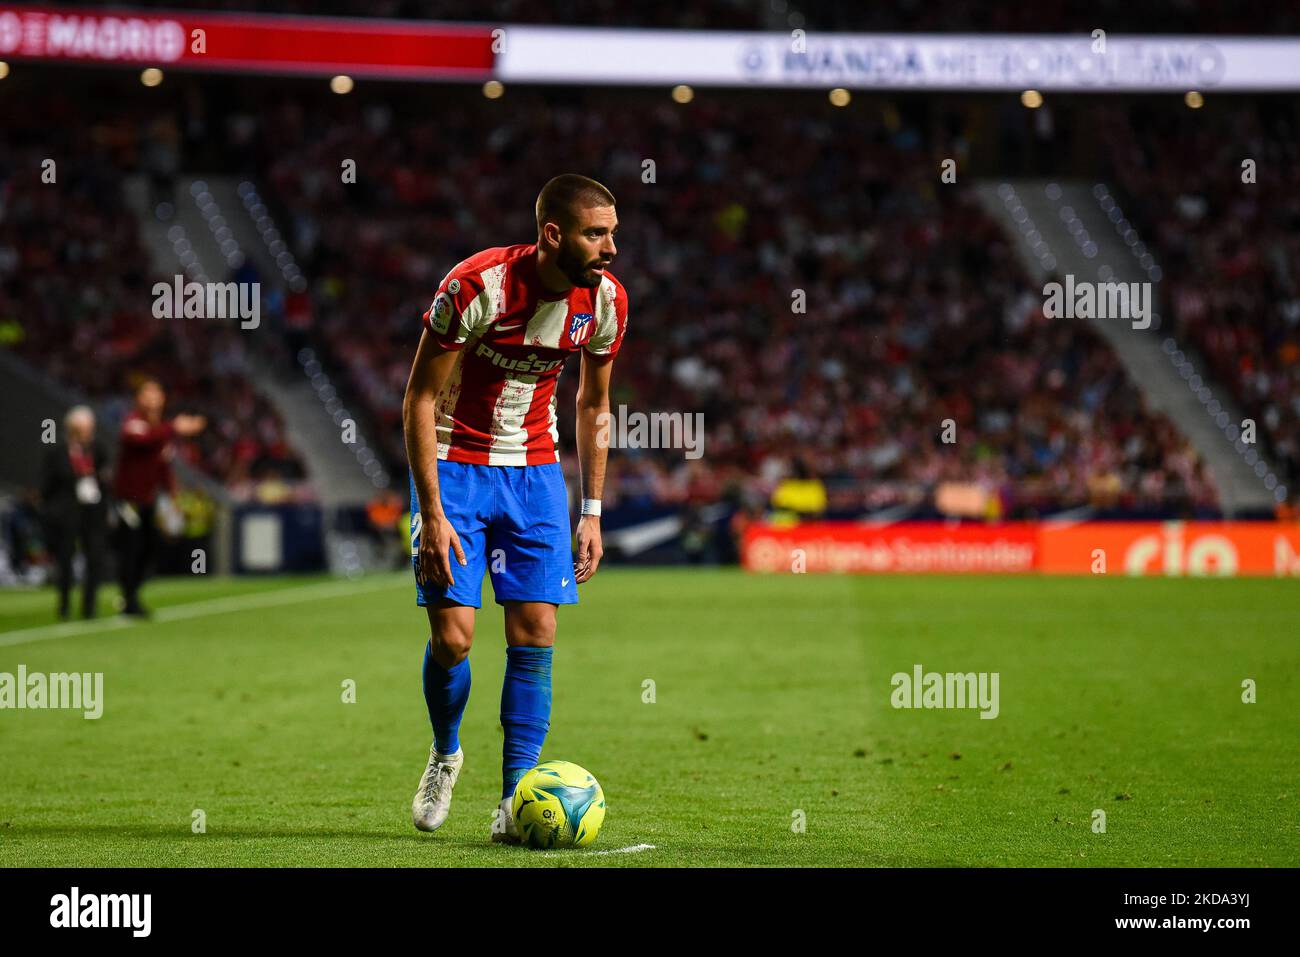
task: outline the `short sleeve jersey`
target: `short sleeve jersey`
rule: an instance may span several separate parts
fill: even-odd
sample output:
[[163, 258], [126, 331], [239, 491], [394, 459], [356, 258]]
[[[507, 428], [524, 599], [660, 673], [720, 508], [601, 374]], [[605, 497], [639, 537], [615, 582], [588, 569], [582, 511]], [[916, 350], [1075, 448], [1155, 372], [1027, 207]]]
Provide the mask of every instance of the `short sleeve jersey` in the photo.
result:
[[558, 461], [556, 389], [562, 366], [570, 354], [582, 348], [591, 356], [610, 359], [618, 353], [626, 328], [628, 304], [625, 288], [607, 270], [595, 288], [575, 287], [566, 293], [552, 293], [542, 285], [536, 266], [536, 244], [490, 248], [465, 259], [446, 275], [423, 318], [424, 326], [442, 348], [461, 352], [436, 402], [438, 459], [486, 465], [532, 465]]

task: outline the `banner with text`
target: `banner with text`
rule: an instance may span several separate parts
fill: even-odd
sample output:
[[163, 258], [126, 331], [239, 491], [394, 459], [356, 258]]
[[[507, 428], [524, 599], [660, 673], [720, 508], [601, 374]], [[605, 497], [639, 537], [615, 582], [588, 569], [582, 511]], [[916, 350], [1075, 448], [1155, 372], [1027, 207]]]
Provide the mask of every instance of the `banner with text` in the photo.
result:
[[1258, 576], [1300, 577], [1300, 524], [1211, 522], [1084, 523], [1068, 525], [1011, 522], [996, 525], [925, 523], [901, 523], [878, 527], [854, 523], [819, 522], [788, 526], [758, 524], [747, 529], [742, 540], [742, 565], [752, 571], [774, 573], [1022, 573], [1158, 575], [1167, 576]]
[[490, 26], [373, 19], [375, 20], [173, 11], [163, 12], [63, 7], [0, 6], [0, 57], [74, 62], [92, 65], [145, 66], [220, 71], [409, 79], [488, 79], [492, 76], [494, 34]]
[[1300, 90], [1300, 38], [1114, 35], [1100, 41], [1088, 35], [867, 34], [805, 33], [735, 33], [673, 30], [620, 30], [510, 25], [498, 63], [497, 78], [508, 81], [610, 84], [681, 84], [772, 87], [798, 86], [893, 89], [1089, 91]]
[[104, 65], [173, 67], [198, 70], [431, 80], [499, 80], [529, 83], [740, 86], [879, 89], [1097, 91], [1280, 91], [1300, 89], [1300, 37], [975, 34], [865, 34], [806, 32], [738, 32], [567, 27], [237, 13], [0, 5], [0, 59], [29, 59]]

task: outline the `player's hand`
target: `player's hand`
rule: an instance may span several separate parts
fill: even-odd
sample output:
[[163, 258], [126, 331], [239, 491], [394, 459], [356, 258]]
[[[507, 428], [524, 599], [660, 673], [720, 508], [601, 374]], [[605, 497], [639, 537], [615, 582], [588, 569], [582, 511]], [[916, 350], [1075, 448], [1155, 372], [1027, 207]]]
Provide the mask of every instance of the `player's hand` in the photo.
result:
[[450, 522], [442, 514], [430, 525], [423, 526], [419, 550], [419, 585], [431, 584], [441, 588], [448, 588], [454, 585], [450, 553], [454, 553], [461, 567], [466, 565], [466, 559], [458, 536]]
[[577, 560], [574, 567], [576, 584], [582, 584], [594, 576], [603, 555], [603, 547], [599, 516], [585, 515], [579, 521], [577, 532]]

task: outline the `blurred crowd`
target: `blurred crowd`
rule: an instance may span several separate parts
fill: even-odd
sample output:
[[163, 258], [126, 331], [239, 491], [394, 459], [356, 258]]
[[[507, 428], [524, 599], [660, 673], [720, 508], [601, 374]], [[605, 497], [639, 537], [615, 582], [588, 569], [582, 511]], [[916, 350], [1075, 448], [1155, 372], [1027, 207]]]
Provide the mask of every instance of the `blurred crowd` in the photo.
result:
[[[59, 379], [99, 398], [125, 396], [138, 376], [157, 376], [179, 409], [206, 414], [212, 426], [185, 447], [193, 464], [236, 488], [303, 474], [279, 416], [252, 380], [246, 337], [234, 323], [153, 319], [148, 306], [153, 274], [123, 192], [127, 172], [143, 172], [157, 185], [181, 169], [237, 175], [255, 180], [309, 282], [306, 290], [268, 293], [269, 328], [290, 333], [257, 337], [258, 349], [288, 368], [299, 345], [311, 344], [377, 439], [391, 475], [406, 470], [399, 411], [422, 314], [446, 270], [477, 249], [533, 240], [533, 201], [542, 180], [557, 170], [581, 170], [602, 179], [620, 200], [619, 275], [633, 302], [628, 335], [614, 375], [613, 403], [637, 412], [703, 413], [704, 456], [688, 459], [681, 449], [627, 449], [611, 457], [611, 504], [704, 506], [723, 500], [758, 509], [795, 482], [818, 482], [820, 510], [845, 516], [897, 506], [931, 513], [942, 496], [983, 517], [1029, 517], [1082, 506], [1126, 514], [1214, 515], [1219, 494], [1201, 459], [1168, 419], [1150, 409], [1107, 345], [1080, 322], [1050, 321], [1002, 230], [979, 207], [968, 183], [940, 184], [937, 158], [971, 154], [972, 139], [960, 105], [924, 109], [885, 97], [841, 111], [820, 100], [739, 91], [678, 106], [656, 91], [515, 90], [493, 102], [464, 87], [368, 87], [346, 98], [258, 80], [235, 85], [187, 83], [165, 110], [132, 103], [88, 117], [73, 97], [52, 95], [40, 111], [19, 111], [0, 161], [0, 340]], [[1087, 116], [1110, 145], [1111, 179], [1160, 260], [1171, 319], [1237, 393], [1284, 472], [1297, 476], [1299, 179], [1294, 108], [1273, 103], [1197, 113], [1131, 100], [1098, 104]], [[572, 451], [573, 367], [560, 387], [562, 445]], [[40, 182], [41, 156], [60, 154], [59, 189]], [[1241, 184], [1241, 159], [1255, 158], [1257, 183]], [[339, 175], [345, 159], [355, 161], [355, 183]]]
[[39, 110], [15, 110], [6, 119], [6, 141], [0, 153], [0, 343], [95, 403], [113, 421], [124, 415], [132, 389], [147, 377], [160, 381], [178, 407], [207, 414], [214, 427], [181, 450], [182, 460], [233, 488], [249, 488], [268, 479], [301, 479], [304, 466], [288, 442], [280, 415], [252, 381], [247, 360], [247, 338], [235, 323], [197, 319], [160, 319], [153, 316], [153, 283], [179, 272], [179, 264], [153, 269], [141, 240], [141, 226], [126, 199], [126, 175], [143, 171], [164, 179], [179, 163], [174, 123], [137, 108], [124, 107], [112, 116], [97, 116], [56, 95], [48, 98]]
[[1300, 478], [1300, 114], [1292, 100], [1236, 100], [1199, 112], [1158, 109], [1140, 104], [1130, 111], [1106, 110], [1104, 135], [1112, 138], [1112, 175], [1127, 196], [1126, 212], [1158, 254], [1173, 332], [1204, 355], [1215, 378], [1231, 389], [1244, 414], [1256, 421], [1260, 447], [1293, 482]]
[[[512, 92], [509, 108], [496, 111], [479, 100], [449, 98], [433, 108], [399, 114], [382, 100], [356, 101], [340, 111], [285, 97], [240, 122], [252, 132], [242, 154], [278, 198], [312, 287], [315, 329], [377, 423], [393, 468], [401, 468], [400, 404], [422, 310], [445, 271], [475, 249], [532, 239], [538, 144], [547, 145], [547, 170], [580, 169], [595, 173], [620, 198], [620, 259], [613, 268], [628, 288], [632, 307], [628, 336], [616, 370], [614, 401], [636, 411], [703, 412], [706, 438], [704, 457], [688, 461], [678, 449], [614, 455], [612, 495], [639, 501], [698, 504], [723, 498], [764, 503], [785, 479], [810, 474], [826, 484], [831, 513], [926, 503], [942, 482], [974, 483], [988, 492], [991, 516], [1014, 516], [1085, 505], [1132, 510], [1214, 511], [1218, 491], [1195, 452], [1165, 417], [1150, 411], [1108, 347], [1080, 323], [1048, 322], [1001, 229], [981, 211], [968, 189], [937, 183], [934, 134], [896, 115], [806, 107], [751, 96], [679, 107], [663, 101]], [[343, 157], [357, 161], [357, 183], [344, 183], [337, 172]], [[562, 409], [572, 399], [573, 373], [562, 381]], [[948, 419], [956, 430], [948, 443], [940, 435]]]

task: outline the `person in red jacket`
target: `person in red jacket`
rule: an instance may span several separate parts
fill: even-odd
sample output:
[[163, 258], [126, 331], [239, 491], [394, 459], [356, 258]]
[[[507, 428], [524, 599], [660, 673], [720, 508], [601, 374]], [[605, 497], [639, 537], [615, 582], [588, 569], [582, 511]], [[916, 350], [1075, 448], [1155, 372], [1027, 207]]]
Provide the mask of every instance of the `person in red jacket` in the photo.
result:
[[124, 600], [124, 614], [144, 617], [147, 613], [139, 600], [139, 593], [156, 545], [155, 505], [160, 490], [174, 491], [171, 442], [174, 438], [195, 436], [207, 426], [204, 416], [180, 415], [164, 421], [165, 393], [157, 380], [147, 379], [137, 387], [134, 406], [124, 419], [120, 435], [119, 452], [114, 490], [118, 520], [116, 540], [119, 578]]

